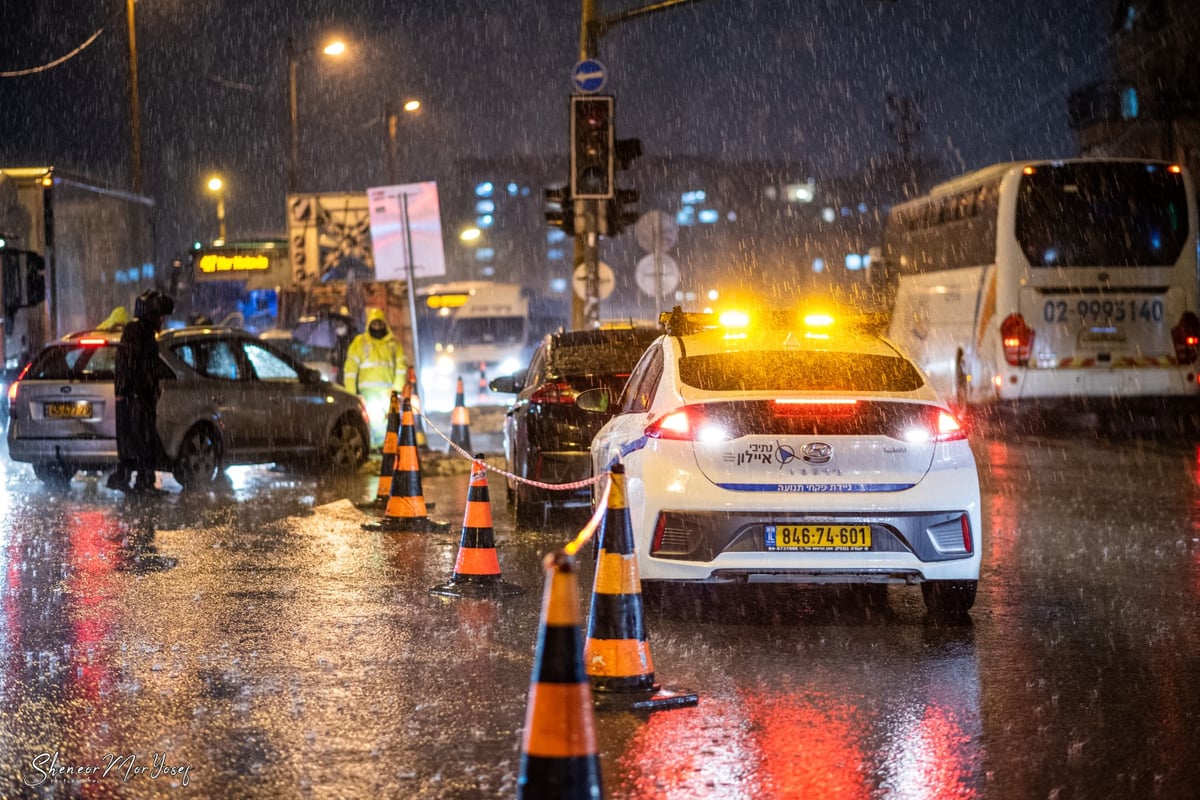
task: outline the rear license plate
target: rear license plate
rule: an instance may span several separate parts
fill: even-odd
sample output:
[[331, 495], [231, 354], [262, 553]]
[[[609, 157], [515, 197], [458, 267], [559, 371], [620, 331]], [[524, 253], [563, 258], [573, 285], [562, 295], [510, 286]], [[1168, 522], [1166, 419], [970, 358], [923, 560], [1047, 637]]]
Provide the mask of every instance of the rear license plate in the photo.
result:
[[91, 418], [93, 411], [92, 402], [52, 402], [45, 404], [45, 416], [51, 418]]
[[870, 525], [849, 525], [810, 523], [799, 525], [766, 525], [764, 531], [764, 543], [767, 550], [774, 551], [801, 550], [849, 551], [869, 550], [871, 546]]

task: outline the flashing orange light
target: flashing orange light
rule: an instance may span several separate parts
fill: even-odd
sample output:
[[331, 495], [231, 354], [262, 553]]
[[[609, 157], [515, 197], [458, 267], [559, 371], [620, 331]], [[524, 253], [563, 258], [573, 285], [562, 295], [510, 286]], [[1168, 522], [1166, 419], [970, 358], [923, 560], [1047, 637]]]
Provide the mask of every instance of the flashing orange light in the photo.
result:
[[834, 319], [832, 315], [821, 313], [811, 313], [804, 316], [804, 324], [808, 327], [831, 327], [834, 323]]
[[746, 312], [735, 310], [729, 310], [721, 313], [718, 318], [719, 322], [723, 327], [730, 328], [746, 328], [749, 324], [749, 316]]
[[1183, 171], [1181, 165], [1173, 164], [1168, 167], [1168, 171], [1173, 174], [1179, 174]]

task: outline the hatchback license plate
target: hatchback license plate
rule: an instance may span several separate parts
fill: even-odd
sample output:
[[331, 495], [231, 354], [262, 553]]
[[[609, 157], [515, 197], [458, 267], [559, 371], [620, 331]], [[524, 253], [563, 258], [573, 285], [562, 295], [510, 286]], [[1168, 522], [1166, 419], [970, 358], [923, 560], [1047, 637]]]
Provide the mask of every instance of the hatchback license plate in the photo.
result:
[[799, 525], [765, 525], [765, 548], [772, 551], [791, 550], [859, 551], [871, 549], [871, 536], [870, 525], [848, 525], [812, 523]]
[[53, 402], [45, 404], [45, 413], [48, 418], [91, 418], [93, 411], [92, 403], [88, 402]]

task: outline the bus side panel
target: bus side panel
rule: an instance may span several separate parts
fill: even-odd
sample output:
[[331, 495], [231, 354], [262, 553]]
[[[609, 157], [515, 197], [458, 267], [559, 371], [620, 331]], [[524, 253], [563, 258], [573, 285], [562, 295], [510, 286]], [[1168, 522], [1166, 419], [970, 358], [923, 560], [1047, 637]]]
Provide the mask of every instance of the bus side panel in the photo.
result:
[[928, 374], [931, 383], [944, 401], [950, 402], [955, 396], [958, 355], [972, 353], [976, 332], [976, 311], [979, 306], [984, 267], [971, 267], [925, 274], [904, 276], [900, 279], [896, 303], [891, 320], [889, 335]]

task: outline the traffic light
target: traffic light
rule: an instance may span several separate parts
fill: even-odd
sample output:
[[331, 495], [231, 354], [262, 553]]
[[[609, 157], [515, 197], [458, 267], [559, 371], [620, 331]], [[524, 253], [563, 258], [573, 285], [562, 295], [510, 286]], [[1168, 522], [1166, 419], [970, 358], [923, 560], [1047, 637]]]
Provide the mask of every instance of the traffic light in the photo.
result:
[[571, 96], [571, 158], [570, 195], [576, 199], [608, 199], [613, 197], [614, 180], [613, 96], [584, 95]]
[[545, 189], [544, 193], [546, 204], [545, 218], [549, 226], [559, 228], [571, 236], [575, 233], [574, 203], [567, 186], [558, 187]]
[[618, 235], [626, 228], [636, 223], [641, 213], [628, 207], [638, 202], [639, 196], [636, 189], [619, 189], [615, 190], [613, 199], [605, 204], [604, 230], [600, 233], [610, 237]]

